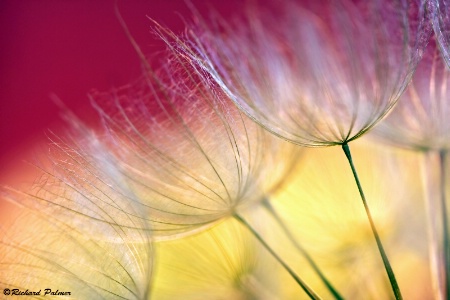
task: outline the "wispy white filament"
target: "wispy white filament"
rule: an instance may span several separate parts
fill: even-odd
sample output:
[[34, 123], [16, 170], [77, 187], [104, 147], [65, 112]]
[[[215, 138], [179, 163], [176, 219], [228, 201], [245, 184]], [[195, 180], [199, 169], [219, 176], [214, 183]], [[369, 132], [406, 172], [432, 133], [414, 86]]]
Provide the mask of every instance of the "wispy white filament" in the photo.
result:
[[431, 18], [433, 25], [434, 31], [437, 38], [439, 47], [441, 48], [441, 52], [449, 68], [450, 66], [450, 1], [446, 0], [428, 0], [428, 7], [431, 12], [432, 18]]

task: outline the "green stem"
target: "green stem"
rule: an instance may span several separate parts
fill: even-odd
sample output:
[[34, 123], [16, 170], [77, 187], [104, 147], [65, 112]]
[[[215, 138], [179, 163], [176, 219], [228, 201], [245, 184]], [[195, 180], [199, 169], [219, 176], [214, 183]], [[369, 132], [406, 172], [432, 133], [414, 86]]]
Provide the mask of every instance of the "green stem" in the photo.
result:
[[321, 300], [321, 298], [302, 280], [300, 278], [274, 251], [262, 238], [256, 230], [244, 219], [238, 214], [234, 214], [235, 219], [237, 220], [247, 228], [258, 240], [265, 248], [285, 269], [300, 286], [311, 299], [316, 300]]
[[272, 216], [281, 228], [291, 242], [294, 246], [303, 256], [308, 262], [323, 282], [326, 286], [335, 299], [340, 300], [344, 299], [325, 276], [313, 259], [309, 254], [297, 241], [280, 217], [276, 211], [270, 203], [267, 198], [263, 200], [263, 205]]
[[396, 299], [398, 300], [403, 299], [397, 282], [394, 273], [387, 256], [376, 228], [370, 212], [369, 207], [363, 192], [353, 161], [351, 155], [350, 149], [347, 143], [341, 145], [349, 163], [355, 180], [366, 212], [371, 228], [372, 232], [374, 236], [381, 256], [388, 276], [390, 281], [391, 286]]
[[446, 163], [445, 165], [446, 157], [446, 151], [440, 151], [439, 154], [440, 176], [440, 195], [442, 218], [443, 233], [444, 253], [444, 268], [445, 266], [444, 275], [445, 281], [446, 299], [450, 299], [450, 279], [449, 275], [450, 265], [450, 244], [449, 237], [448, 218], [447, 214], [446, 193], [446, 183], [445, 185], [446, 177]]

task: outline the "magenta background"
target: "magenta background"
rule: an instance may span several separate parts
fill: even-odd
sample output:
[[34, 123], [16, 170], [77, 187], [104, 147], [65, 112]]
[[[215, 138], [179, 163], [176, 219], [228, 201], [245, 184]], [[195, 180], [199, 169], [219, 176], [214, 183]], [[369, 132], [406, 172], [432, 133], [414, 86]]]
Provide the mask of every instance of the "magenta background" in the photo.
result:
[[[94, 119], [96, 115], [91, 108], [86, 94], [92, 89], [103, 91], [128, 83], [139, 76], [141, 72], [141, 65], [139, 59], [123, 31], [114, 12], [114, 0], [20, 0], [3, 0], [0, 5], [1, 52], [0, 57], [0, 180], [11, 176], [20, 164], [20, 160], [28, 158], [30, 150], [38, 143], [46, 143], [45, 133], [49, 130], [58, 132], [64, 126], [60, 118], [60, 111], [50, 98], [51, 93], [56, 94], [71, 109], [85, 120]], [[192, 14], [182, 0], [140, 0], [130, 1], [118, 0], [118, 7], [131, 32], [146, 54], [150, 54], [163, 48], [163, 44], [151, 34], [151, 22], [147, 17], [151, 17], [177, 32], [182, 32], [184, 25], [180, 14], [188, 18]], [[232, 14], [240, 1], [218, 1], [191, 1], [202, 14], [206, 14], [210, 6], [227, 16]]]

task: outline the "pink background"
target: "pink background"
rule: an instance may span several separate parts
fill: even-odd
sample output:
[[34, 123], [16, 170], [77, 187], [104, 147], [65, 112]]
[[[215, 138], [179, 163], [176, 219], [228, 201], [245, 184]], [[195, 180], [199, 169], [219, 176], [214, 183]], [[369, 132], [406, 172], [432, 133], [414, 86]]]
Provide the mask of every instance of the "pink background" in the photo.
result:
[[[1, 51], [0, 56], [0, 185], [28, 184], [33, 181], [35, 175], [31, 166], [23, 161], [33, 161], [35, 153], [46, 151], [48, 140], [46, 136], [50, 131], [62, 134], [65, 125], [60, 116], [61, 110], [51, 101], [50, 94], [55, 94], [73, 111], [84, 120], [95, 120], [96, 114], [90, 106], [87, 94], [92, 89], [103, 91], [126, 84], [140, 76], [142, 68], [138, 57], [125, 34], [115, 14], [115, 0], [110, 0], [3, 0], [0, 4]], [[167, 26], [177, 33], [181, 33], [185, 27], [181, 15], [188, 19], [192, 14], [183, 0], [139, 0], [129, 1], [119, 0], [117, 5], [132, 34], [142, 48], [145, 54], [158, 57], [155, 53], [164, 49], [164, 45], [151, 32], [152, 23], [148, 16]], [[227, 16], [238, 10], [237, 4], [241, 1], [204, 1], [198, 0], [192, 2], [202, 15], [208, 13], [210, 6]], [[5, 221], [12, 206], [0, 201], [0, 220]]]

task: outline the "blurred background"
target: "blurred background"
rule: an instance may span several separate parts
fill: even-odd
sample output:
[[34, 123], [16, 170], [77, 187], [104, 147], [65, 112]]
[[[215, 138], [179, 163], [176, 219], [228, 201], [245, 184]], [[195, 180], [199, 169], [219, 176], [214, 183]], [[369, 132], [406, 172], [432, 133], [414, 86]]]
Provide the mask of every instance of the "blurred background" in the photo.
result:
[[[50, 97], [53, 93], [71, 110], [83, 120], [95, 126], [97, 117], [89, 102], [88, 93], [93, 90], [105, 91], [122, 86], [138, 78], [142, 73], [142, 65], [122, 27], [115, 12], [117, 6], [131, 33], [147, 56], [152, 58], [154, 64], [158, 64], [159, 54], [166, 47], [151, 32], [151, 18], [180, 34], [184, 28], [184, 18], [192, 14], [185, 1], [181, 0], [143, 0], [129, 1], [103, 0], [95, 1], [83, 0], [75, 1], [45, 0], [41, 1], [27, 0], [6, 0], [0, 2], [0, 30], [2, 39], [0, 54], [0, 183], [14, 185], [32, 182], [34, 178], [34, 169], [26, 162], [34, 162], [36, 153], [44, 154], [47, 149], [49, 131], [60, 135], [66, 126], [61, 117], [61, 110]], [[212, 7], [225, 16], [239, 9], [239, 1], [190, 1], [202, 15]], [[0, 204], [0, 216], [4, 221], [12, 216], [8, 211], [13, 208], [2, 200]]]
[[[50, 95], [55, 94], [72, 110], [85, 120], [91, 120], [96, 116], [89, 104], [87, 93], [93, 89], [104, 91], [126, 84], [141, 75], [141, 63], [124, 32], [115, 13], [116, 4], [132, 34], [145, 54], [158, 59], [157, 54], [165, 47], [151, 32], [151, 18], [167, 26], [176, 32], [182, 32], [184, 25], [182, 17], [192, 15], [183, 0], [123, 1], [106, 0], [94, 1], [67, 1], [51, 0], [37, 1], [29, 0], [11, 1], [7, 0], [0, 3], [0, 28], [2, 40], [0, 60], [0, 175], [2, 179], [9, 177], [16, 167], [18, 156], [24, 156], [35, 143], [44, 139], [44, 133], [48, 130], [58, 131], [62, 124], [59, 117], [59, 108], [52, 102]], [[226, 15], [238, 8], [237, 1], [210, 1], [211, 5]], [[203, 1], [191, 1], [200, 12], [204, 12], [208, 9]]]

